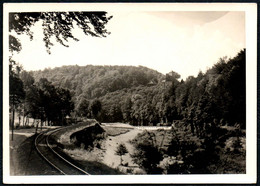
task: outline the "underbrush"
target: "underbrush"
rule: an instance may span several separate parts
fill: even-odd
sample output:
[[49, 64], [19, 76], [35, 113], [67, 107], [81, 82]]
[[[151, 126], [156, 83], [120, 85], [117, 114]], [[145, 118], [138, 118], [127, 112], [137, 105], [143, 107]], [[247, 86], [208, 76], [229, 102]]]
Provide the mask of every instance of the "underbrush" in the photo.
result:
[[246, 144], [244, 131], [236, 129], [234, 130], [229, 130], [221, 128], [215, 128], [214, 130], [208, 131], [202, 135], [198, 136], [180, 127], [169, 130], [145, 131], [134, 138], [131, 142], [135, 148], [135, 153], [132, 155], [133, 161], [145, 170], [147, 174], [222, 174], [224, 173], [229, 174], [246, 173]]
[[[89, 173], [95, 175], [113, 175], [124, 174], [118, 169], [112, 168], [102, 163], [102, 159], [104, 155], [103, 140], [99, 138], [97, 144], [93, 137], [93, 146], [86, 146], [85, 141], [89, 141], [90, 137], [85, 139], [84, 137], [94, 135], [93, 131], [91, 132], [87, 130], [91, 127], [98, 125], [92, 125], [97, 121], [89, 121], [87, 122], [83, 122], [76, 125], [71, 126], [67, 127], [56, 134], [54, 138], [57, 144], [57, 151], [60, 151], [77, 163], [81, 167]], [[87, 136], [88, 131], [91, 133]]]

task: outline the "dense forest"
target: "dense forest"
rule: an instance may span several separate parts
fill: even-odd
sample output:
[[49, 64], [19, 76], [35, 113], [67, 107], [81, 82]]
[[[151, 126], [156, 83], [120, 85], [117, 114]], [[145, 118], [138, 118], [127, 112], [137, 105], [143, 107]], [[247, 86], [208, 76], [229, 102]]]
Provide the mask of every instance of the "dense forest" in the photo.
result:
[[[199, 133], [210, 123], [212, 125], [232, 125], [239, 124], [241, 128], [245, 128], [245, 50], [241, 50], [233, 59], [222, 58], [211, 68], [204, 73], [200, 72], [196, 77], [190, 76], [185, 81], [181, 80], [179, 76], [175, 71], [164, 75], [156, 71], [141, 66], [137, 67], [129, 66], [92, 66], [90, 65], [82, 67], [78, 66], [65, 66], [41, 71], [29, 72], [37, 83], [44, 78], [51, 82], [53, 86], [62, 88], [70, 91], [75, 108], [74, 116], [87, 117], [95, 117], [99, 120], [105, 122], [128, 122], [134, 125], [155, 125], [159, 123], [171, 123], [174, 121], [183, 121], [190, 126], [192, 131]], [[98, 104], [99, 108], [93, 113], [93, 103]]]

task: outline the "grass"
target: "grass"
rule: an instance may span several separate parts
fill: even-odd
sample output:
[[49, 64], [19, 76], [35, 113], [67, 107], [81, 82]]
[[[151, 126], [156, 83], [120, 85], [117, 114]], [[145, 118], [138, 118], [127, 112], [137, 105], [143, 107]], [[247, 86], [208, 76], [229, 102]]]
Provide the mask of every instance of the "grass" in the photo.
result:
[[102, 126], [102, 127], [106, 132], [108, 136], [117, 136], [123, 134], [124, 134], [130, 131], [132, 129], [126, 128], [115, 127], [109, 126]]
[[61, 130], [54, 134], [55, 138], [54, 138], [56, 141], [64, 146], [71, 146], [73, 145], [70, 140], [70, 136], [74, 133], [78, 131], [82, 130], [90, 125], [95, 123], [97, 121], [95, 121], [89, 120], [91, 121], [83, 122], [73, 125], [69, 126]]
[[110, 167], [100, 162], [98, 158], [97, 159], [98, 155], [96, 153], [95, 155], [89, 151], [86, 150], [81, 148], [67, 149], [62, 149], [57, 146], [58, 147], [54, 147], [55, 151], [57, 152], [66, 159], [73, 163], [75, 165], [79, 167], [87, 172], [92, 175], [118, 175], [123, 174], [118, 170]]
[[[58, 143], [58, 145], [55, 149], [55, 150], [67, 159], [69, 160], [89, 173], [95, 175], [116, 175], [123, 174], [120, 170], [112, 168], [102, 163], [101, 162], [101, 157], [102, 159], [104, 149], [99, 149], [95, 148], [95, 151], [87, 150], [83, 148], [79, 147], [76, 147], [70, 140], [70, 136], [75, 132], [82, 130], [92, 124], [96, 123], [96, 121], [88, 121], [90, 122], [85, 122], [75, 125], [67, 127], [63, 130], [60, 131], [55, 134], [56, 135], [52, 137], [53, 143]], [[116, 130], [118, 135], [123, 132], [125, 133], [127, 131], [123, 130]]]
[[18, 176], [27, 175], [59, 175], [59, 172], [53, 168], [47, 163], [42, 158], [38, 153], [35, 148], [34, 145], [35, 135], [28, 138], [24, 141], [21, 143], [17, 149], [10, 149], [10, 175]]

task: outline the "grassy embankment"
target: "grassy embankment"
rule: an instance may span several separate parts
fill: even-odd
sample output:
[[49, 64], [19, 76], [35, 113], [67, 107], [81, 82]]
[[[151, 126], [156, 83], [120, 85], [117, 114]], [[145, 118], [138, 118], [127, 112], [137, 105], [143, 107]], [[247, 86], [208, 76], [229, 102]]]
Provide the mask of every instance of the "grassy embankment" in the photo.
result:
[[[60, 173], [55, 170], [55, 169], [49, 166], [42, 158], [38, 153], [35, 148], [34, 144], [35, 136], [35, 128], [26, 126], [25, 127], [21, 126], [20, 127], [14, 130], [14, 137], [12, 142], [10, 133], [10, 175], [18, 176], [27, 175], [55, 175]], [[47, 130], [54, 127], [43, 127], [43, 130]], [[42, 131], [39, 128], [38, 132]], [[41, 169], [38, 168], [41, 167]]]
[[[60, 131], [55, 134], [54, 139], [58, 144], [58, 146], [56, 150], [63, 154], [64, 155], [80, 167], [87, 171], [88, 173], [93, 174], [101, 175], [118, 174], [122, 174], [118, 169], [114, 168], [112, 168], [102, 163], [102, 158], [103, 158], [106, 151], [104, 144], [105, 140], [104, 139], [102, 143], [101, 141], [101, 146], [98, 148], [96, 147], [88, 149], [83, 146], [79, 147], [75, 146], [75, 145], [72, 140], [71, 142], [70, 136], [74, 133], [78, 131], [82, 130], [90, 125], [97, 123], [94, 119], [89, 121], [85, 122], [74, 125], [67, 127], [63, 130]], [[116, 136], [118, 135], [127, 133], [130, 129], [121, 128], [115, 127], [108, 127], [104, 126], [105, 131], [107, 136]]]

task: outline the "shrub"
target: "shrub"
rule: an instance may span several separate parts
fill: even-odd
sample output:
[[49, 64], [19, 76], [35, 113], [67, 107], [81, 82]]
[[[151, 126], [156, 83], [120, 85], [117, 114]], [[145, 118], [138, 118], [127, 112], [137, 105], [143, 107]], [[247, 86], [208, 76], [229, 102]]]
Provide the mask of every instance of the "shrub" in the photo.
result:
[[132, 142], [135, 148], [135, 152], [131, 155], [133, 162], [137, 164], [146, 171], [147, 174], [158, 174], [162, 173], [162, 169], [159, 166], [160, 161], [163, 159], [163, 155], [155, 141], [155, 134], [151, 132], [145, 131], [142, 133], [137, 135]]
[[123, 144], [119, 144], [116, 150], [116, 155], [119, 155], [121, 158], [120, 165], [122, 165], [122, 156], [126, 154], [127, 152], [128, 154], [128, 151], [125, 145]]
[[203, 140], [197, 137], [190, 132], [181, 130], [183, 128], [176, 128], [172, 130], [172, 138], [169, 144], [168, 148], [166, 152], [170, 157], [175, 157], [177, 160], [167, 166], [167, 173], [170, 174], [196, 173], [209, 173], [207, 167], [212, 159], [217, 159], [215, 155], [216, 151], [215, 150], [215, 144], [211, 138], [207, 138]]

